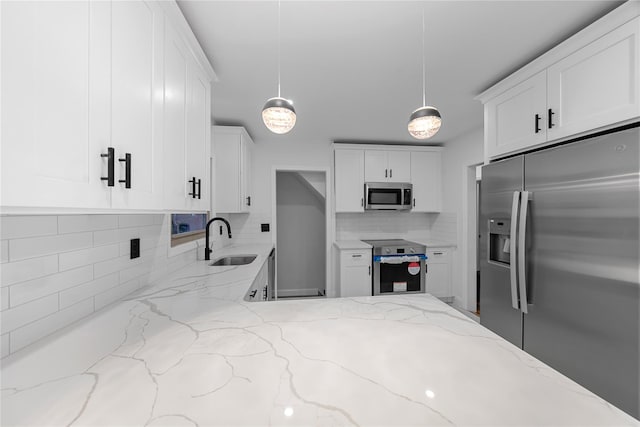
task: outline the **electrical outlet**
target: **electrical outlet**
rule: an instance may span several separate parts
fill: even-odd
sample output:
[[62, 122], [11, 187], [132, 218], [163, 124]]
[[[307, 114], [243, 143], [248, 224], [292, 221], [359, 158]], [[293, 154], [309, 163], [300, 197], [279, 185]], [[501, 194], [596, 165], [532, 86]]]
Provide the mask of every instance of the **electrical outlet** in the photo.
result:
[[139, 238], [135, 238], [130, 240], [130, 259], [134, 259], [140, 257], [140, 240]]
[[270, 230], [270, 224], [268, 223], [262, 223], [261, 226], [261, 232], [269, 232]]

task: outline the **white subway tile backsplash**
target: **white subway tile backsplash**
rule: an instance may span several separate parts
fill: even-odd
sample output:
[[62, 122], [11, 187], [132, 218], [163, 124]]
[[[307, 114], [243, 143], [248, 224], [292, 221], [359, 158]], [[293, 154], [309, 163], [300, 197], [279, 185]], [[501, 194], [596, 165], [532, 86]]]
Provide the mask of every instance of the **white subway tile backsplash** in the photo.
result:
[[110, 289], [119, 285], [119, 274], [116, 272], [92, 281], [65, 290], [60, 293], [60, 309], [65, 308], [85, 299], [92, 297], [100, 293], [108, 291]]
[[115, 215], [62, 215], [58, 217], [58, 234], [75, 233], [89, 231], [96, 231], [101, 230], [116, 229], [118, 225], [117, 216]]
[[94, 310], [94, 303], [92, 298], [91, 298], [67, 308], [45, 318], [30, 324], [11, 332], [11, 352], [14, 352], [29, 345], [42, 338], [60, 329], [73, 323], [78, 320], [91, 314]]
[[4, 263], [8, 262], [9, 258], [9, 241], [7, 240], [4, 240], [0, 241], [0, 263]]
[[0, 336], [0, 357], [2, 358], [9, 354], [10, 350], [10, 338], [8, 333]]
[[52, 274], [58, 271], [58, 255], [50, 255], [50, 256], [35, 258], [22, 261], [6, 263], [0, 269], [1, 285], [4, 287], [20, 282], [29, 280]]
[[10, 296], [11, 308], [48, 295], [53, 294], [74, 286], [91, 281], [93, 278], [93, 267], [90, 265], [51, 275], [10, 286]]
[[2, 333], [9, 332], [34, 321], [50, 315], [58, 310], [58, 295], [55, 294], [12, 308], [3, 311], [0, 313]]
[[99, 294], [95, 296], [95, 306], [96, 310], [100, 309], [109, 304], [122, 298], [138, 289], [139, 285], [139, 279], [134, 279], [126, 283], [122, 284], [107, 291]]
[[[161, 280], [174, 270], [196, 261], [196, 248], [169, 257], [169, 216], [164, 214], [138, 215], [89, 215], [9, 216], [0, 217], [0, 264], [0, 318], [2, 326], [2, 357], [13, 353], [99, 309], [120, 299], [153, 281]], [[131, 260], [129, 256], [130, 238], [141, 238], [141, 257]], [[227, 242], [219, 241], [216, 248]]]
[[114, 258], [119, 257], [119, 248], [117, 244], [113, 244], [111, 245], [99, 246], [72, 252], [61, 253], [59, 256], [59, 268], [61, 272], [69, 269], [92, 264]]
[[0, 239], [5, 239], [24, 238], [37, 236], [54, 235], [58, 233], [57, 226], [58, 228], [57, 216], [0, 216]]
[[9, 308], [9, 287], [4, 287], [0, 288], [0, 310], [5, 310]]
[[118, 215], [118, 227], [120, 228], [139, 227], [152, 225], [156, 224], [156, 217], [161, 217], [164, 215], [144, 214], [138, 214], [136, 215]]
[[9, 240], [10, 261], [14, 261], [57, 253], [72, 251], [85, 248], [90, 248], [93, 244], [93, 235], [89, 232], [84, 233], [76, 233], [61, 235]]

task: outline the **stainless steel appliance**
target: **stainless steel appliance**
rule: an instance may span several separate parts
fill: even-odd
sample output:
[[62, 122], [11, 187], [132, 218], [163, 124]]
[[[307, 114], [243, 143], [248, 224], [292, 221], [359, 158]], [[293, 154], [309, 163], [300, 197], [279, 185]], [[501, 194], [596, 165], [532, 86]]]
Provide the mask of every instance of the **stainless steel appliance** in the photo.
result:
[[365, 210], [410, 210], [412, 207], [412, 183], [376, 182], [367, 182], [364, 187], [365, 195]]
[[426, 246], [406, 240], [392, 240], [363, 240], [372, 246], [372, 263], [373, 267], [372, 286], [373, 295], [425, 292], [425, 272]]
[[480, 215], [481, 323], [503, 337], [635, 417], [640, 417], [640, 362], [639, 179], [639, 152], [640, 128], [632, 127], [496, 162], [483, 167]]

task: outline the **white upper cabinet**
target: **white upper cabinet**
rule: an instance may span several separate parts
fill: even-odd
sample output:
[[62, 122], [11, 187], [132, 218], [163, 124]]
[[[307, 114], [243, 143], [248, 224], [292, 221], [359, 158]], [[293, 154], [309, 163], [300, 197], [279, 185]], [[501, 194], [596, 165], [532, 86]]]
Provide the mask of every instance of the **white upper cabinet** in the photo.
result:
[[441, 148], [433, 148], [428, 151], [411, 151], [411, 182], [413, 185], [413, 191], [412, 212], [440, 212], [442, 208]]
[[592, 129], [640, 116], [640, 17], [609, 33], [548, 68], [548, 107], [552, 114], [547, 133], [549, 140], [553, 140]]
[[[182, 171], [180, 186], [183, 196], [182, 209], [207, 210], [209, 191], [203, 185], [204, 202], [189, 205], [184, 202], [185, 177], [187, 173], [202, 175], [202, 183], [209, 183], [208, 165], [210, 98], [209, 89], [214, 73], [175, 3], [154, 1], [77, 1], [73, 2], [1, 2], [2, 107], [2, 194], [0, 209], [8, 213], [49, 211], [53, 209], [138, 210], [162, 210], [175, 208], [165, 190], [166, 158], [177, 160]], [[165, 49], [165, 32], [181, 34], [183, 40], [182, 53], [187, 55], [180, 64], [171, 49]], [[174, 146], [163, 141], [167, 134], [178, 139], [178, 148], [165, 154], [165, 148]], [[179, 107], [167, 100], [174, 96], [183, 98]], [[186, 153], [199, 160], [187, 164]]]
[[205, 211], [209, 210], [210, 182], [210, 82], [207, 76], [194, 60], [182, 35], [168, 23], [165, 31], [164, 64], [164, 150], [165, 164], [163, 174], [165, 207], [178, 211]]
[[365, 182], [409, 182], [411, 178], [410, 167], [410, 153], [406, 151], [365, 150], [365, 164], [364, 168], [365, 174]]
[[486, 91], [476, 98], [485, 104], [485, 161], [520, 152], [549, 143], [632, 122], [640, 116], [640, 2], [627, 2], [602, 18]]
[[[364, 186], [365, 182], [404, 182], [413, 184], [412, 212], [440, 212], [442, 208], [441, 147], [428, 147], [400, 146], [393, 150], [385, 149], [390, 146], [353, 145], [341, 144], [335, 147], [334, 158], [335, 213], [356, 212], [364, 212]], [[385, 168], [387, 175], [385, 179]]]
[[507, 153], [546, 141], [546, 103], [547, 84], [546, 71], [542, 71], [486, 103], [485, 108], [487, 119], [485, 131], [487, 140], [490, 141], [488, 148], [490, 157], [503, 153]]
[[220, 126], [214, 126], [213, 142], [215, 146], [215, 177], [216, 187], [215, 192], [216, 196], [215, 205], [217, 213], [243, 213], [251, 211], [251, 175], [253, 142], [244, 127]]
[[365, 152], [361, 149], [335, 149], [334, 158], [335, 209], [337, 213], [344, 212], [364, 212], [364, 166]]
[[110, 141], [108, 127], [101, 116], [109, 113], [108, 103], [109, 89], [103, 86], [105, 70], [110, 68], [104, 56], [90, 55], [91, 51], [108, 46], [109, 40], [103, 33], [108, 30], [108, 23], [101, 11], [106, 6], [98, 2], [1, 2], [2, 108], [2, 188], [1, 209], [45, 206], [54, 207], [105, 208], [111, 205], [111, 193], [100, 178], [105, 172], [100, 154], [106, 151]]
[[113, 194], [112, 207], [126, 209], [159, 209], [163, 208], [162, 175], [163, 156], [162, 135], [163, 101], [161, 94], [163, 89], [163, 65], [162, 61], [164, 16], [158, 4], [153, 2], [137, 1], [114, 1], [111, 6], [111, 141], [111, 146], [115, 148], [116, 160], [116, 184]]

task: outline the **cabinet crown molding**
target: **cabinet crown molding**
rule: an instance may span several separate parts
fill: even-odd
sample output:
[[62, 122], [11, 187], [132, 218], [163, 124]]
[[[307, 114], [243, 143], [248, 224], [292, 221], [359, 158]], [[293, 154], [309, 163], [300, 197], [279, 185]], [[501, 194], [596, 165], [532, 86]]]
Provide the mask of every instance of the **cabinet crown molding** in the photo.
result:
[[520, 83], [542, 71], [581, 48], [628, 22], [640, 16], [640, 0], [629, 0], [596, 21], [586, 27], [519, 69], [491, 86], [473, 99], [485, 103], [507, 89]]

